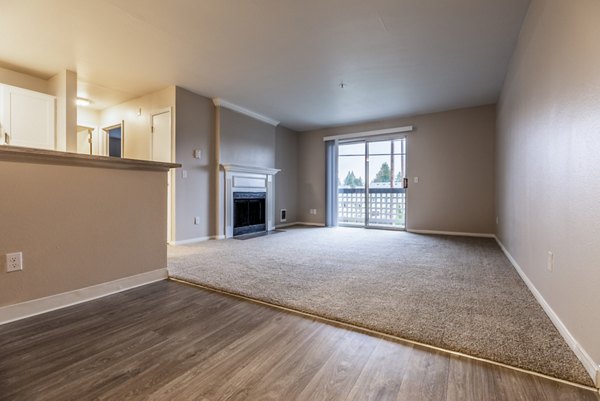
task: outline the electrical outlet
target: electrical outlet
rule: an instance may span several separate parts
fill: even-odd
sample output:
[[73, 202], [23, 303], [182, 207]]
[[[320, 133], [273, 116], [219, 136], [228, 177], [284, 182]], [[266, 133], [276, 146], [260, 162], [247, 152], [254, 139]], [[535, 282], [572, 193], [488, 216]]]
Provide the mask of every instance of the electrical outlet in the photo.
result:
[[499, 223], [499, 218], [500, 217], [496, 216], [496, 225], [500, 224]]
[[198, 217], [197, 215], [194, 219], [194, 223], [195, 225], [199, 225], [201, 220], [200, 219], [199, 215]]
[[16, 253], [10, 253], [6, 255], [6, 271], [9, 272], [19, 271], [23, 270], [22, 256], [22, 252], [18, 252]]
[[287, 210], [285, 209], [281, 209], [280, 212], [280, 222], [286, 222], [287, 220]]
[[547, 269], [549, 272], [553, 272], [554, 268], [554, 256], [552, 252], [550, 251], [548, 252], [547, 265]]
[[416, 184], [420, 183], [419, 182], [419, 177], [415, 176], [413, 179], [413, 182]]
[[317, 209], [310, 209], [310, 214], [312, 215], [316, 215], [317, 213]]

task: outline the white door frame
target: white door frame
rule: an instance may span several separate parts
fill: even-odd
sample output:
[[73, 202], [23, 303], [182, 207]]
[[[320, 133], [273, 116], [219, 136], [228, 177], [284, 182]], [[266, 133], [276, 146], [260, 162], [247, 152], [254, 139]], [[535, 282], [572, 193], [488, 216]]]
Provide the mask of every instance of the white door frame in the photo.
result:
[[[170, 205], [168, 202], [167, 219], [167, 242], [172, 243], [174, 238], [175, 228], [175, 170], [171, 169], [168, 173], [168, 187], [167, 194]], [[150, 125], [151, 129], [150, 146], [150, 158], [154, 161], [154, 146], [153, 148], [154, 137], [153, 120], [155, 116], [167, 113], [169, 113], [170, 117], [171, 149], [171, 157], [170, 162], [174, 162], [176, 156], [175, 151], [175, 133], [173, 121], [173, 107], [168, 107], [163, 109], [158, 109], [150, 114]]]

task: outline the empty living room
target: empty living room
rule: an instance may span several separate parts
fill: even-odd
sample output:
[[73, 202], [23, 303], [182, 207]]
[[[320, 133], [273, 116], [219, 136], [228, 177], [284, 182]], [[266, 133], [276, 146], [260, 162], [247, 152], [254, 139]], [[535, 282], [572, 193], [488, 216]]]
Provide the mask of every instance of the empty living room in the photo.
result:
[[189, 400], [600, 401], [600, 0], [205, 0], [201, 1], [113, 0], [1, 0], [0, 5], [0, 217], [0, 400]]

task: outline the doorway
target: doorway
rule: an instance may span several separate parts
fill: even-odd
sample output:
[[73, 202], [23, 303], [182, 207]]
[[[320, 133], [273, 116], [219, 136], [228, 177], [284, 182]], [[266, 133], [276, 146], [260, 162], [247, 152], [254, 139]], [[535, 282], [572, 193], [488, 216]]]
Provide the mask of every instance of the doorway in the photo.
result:
[[401, 138], [362, 140], [338, 143], [338, 177], [337, 188], [338, 224], [344, 226], [353, 226], [404, 230], [406, 226], [406, 191], [407, 187], [406, 164], [406, 137]]
[[107, 155], [110, 157], [124, 157], [124, 123], [122, 120], [121, 124], [116, 125], [103, 128], [106, 136], [106, 143]]
[[[174, 159], [173, 152], [173, 140], [171, 124], [171, 109], [169, 108], [151, 115], [151, 157], [153, 161], [164, 162], [170, 163]], [[172, 238], [172, 228], [173, 180], [173, 169], [168, 173], [167, 186], [167, 242], [171, 242]]]

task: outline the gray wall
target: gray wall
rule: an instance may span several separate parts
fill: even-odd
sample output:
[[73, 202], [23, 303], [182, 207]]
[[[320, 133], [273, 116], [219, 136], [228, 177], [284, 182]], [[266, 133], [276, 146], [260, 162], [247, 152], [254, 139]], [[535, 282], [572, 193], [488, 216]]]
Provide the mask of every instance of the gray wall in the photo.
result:
[[252, 166], [273, 168], [275, 164], [275, 127], [263, 122], [231, 110], [221, 107], [221, 131], [220, 154], [220, 163], [225, 164], [239, 164], [248, 166]]
[[[175, 128], [176, 132], [176, 162], [182, 164], [182, 168], [176, 170], [176, 181], [175, 240], [179, 241], [197, 238], [202, 238], [214, 235], [210, 230], [214, 225], [215, 214], [210, 192], [213, 188], [211, 170], [213, 163], [214, 107], [211, 100], [181, 88], [177, 86], [176, 93]], [[202, 149], [202, 159], [193, 159], [193, 149]], [[194, 224], [194, 216], [199, 216], [202, 221], [199, 225]], [[187, 178], [183, 178], [182, 171], [187, 171]]]
[[[495, 105], [491, 105], [418, 116], [302, 133], [299, 137], [299, 221], [324, 224], [325, 194], [325, 150], [323, 137], [327, 136], [408, 125], [415, 125], [417, 130], [407, 135], [407, 172], [410, 180], [407, 198], [407, 229], [479, 233], [491, 233], [495, 231], [494, 199], [495, 195], [494, 174]], [[308, 214], [310, 208], [317, 208], [317, 216]], [[419, 184], [412, 183], [415, 176], [419, 177]]]
[[[533, 0], [527, 15], [503, 90], [498, 110], [497, 172], [499, 225], [497, 235], [531, 281], [578, 342], [595, 361], [596, 367], [600, 361], [600, 321], [597, 317], [600, 303], [600, 76], [600, 53], [597, 48], [600, 41], [600, 2], [596, 0], [558, 1]], [[554, 253], [554, 271], [550, 272], [546, 267], [549, 250]]]
[[276, 130], [275, 141], [275, 167], [282, 170], [275, 176], [275, 205], [276, 215], [275, 224], [282, 224], [280, 220], [280, 209], [287, 209], [287, 223], [297, 222], [297, 208], [298, 202], [297, 198], [298, 178], [298, 133], [279, 125]]

